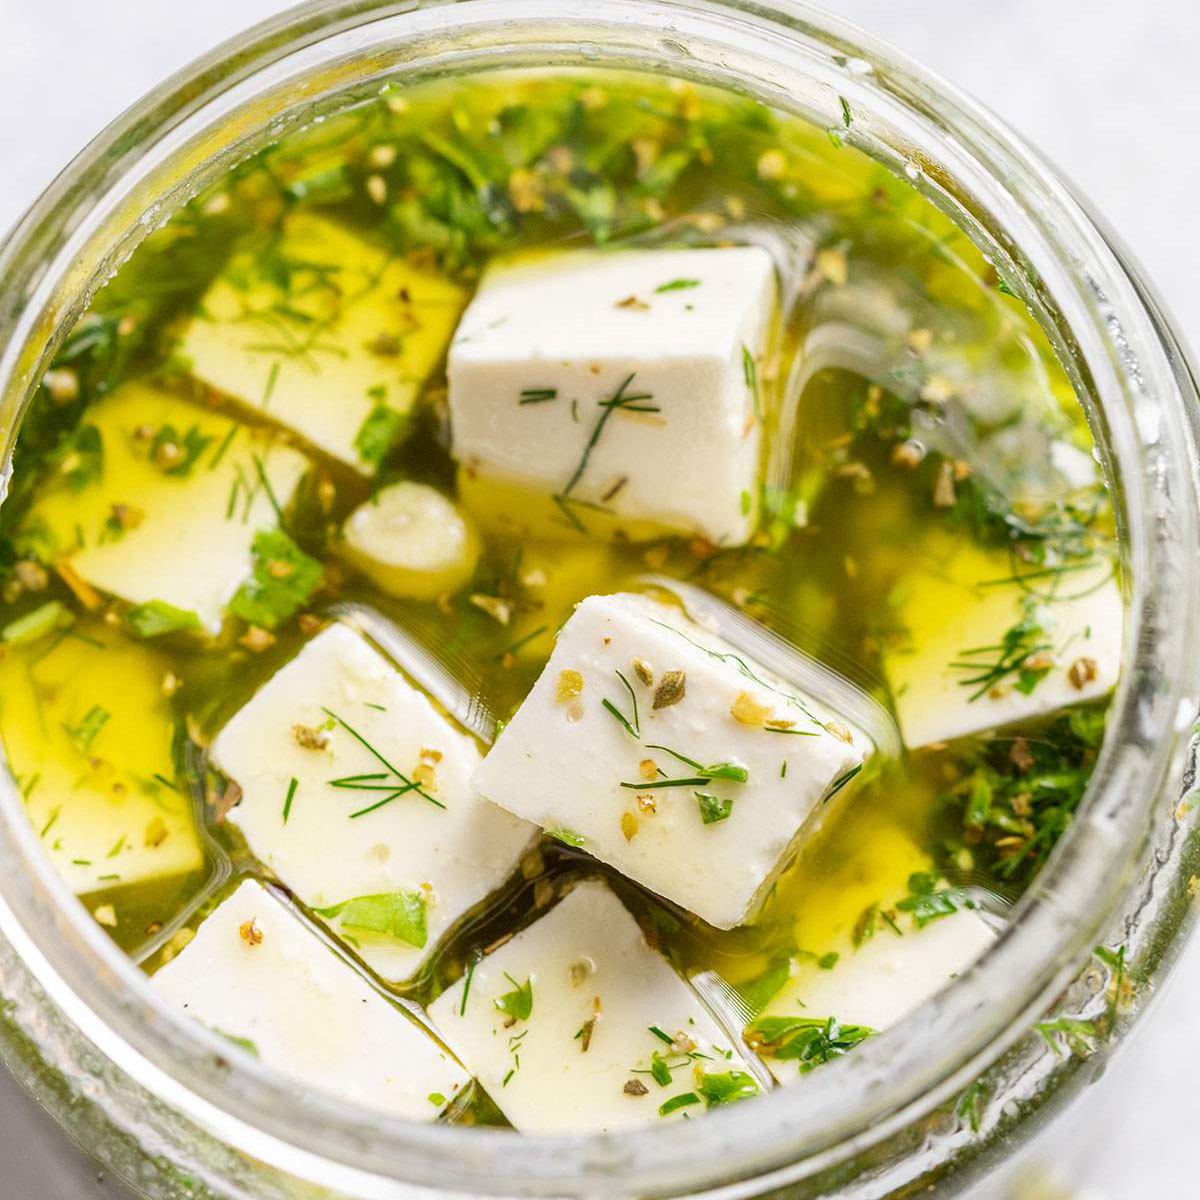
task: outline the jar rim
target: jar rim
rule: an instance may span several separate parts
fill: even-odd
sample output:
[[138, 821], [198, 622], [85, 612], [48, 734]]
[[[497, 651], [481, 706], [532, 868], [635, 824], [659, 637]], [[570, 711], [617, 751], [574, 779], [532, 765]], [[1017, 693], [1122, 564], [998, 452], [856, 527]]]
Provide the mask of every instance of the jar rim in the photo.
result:
[[[247, 1152], [373, 1196], [398, 1182], [439, 1194], [582, 1195], [603, 1188], [669, 1195], [780, 1184], [833, 1165], [946, 1100], [1016, 1041], [1075, 973], [1131, 882], [1159, 788], [1177, 763], [1184, 714], [1200, 664], [1200, 637], [1187, 601], [1198, 581], [1193, 430], [1153, 320], [1120, 259], [1052, 170], [994, 117], [953, 88], [850, 24], [795, 0], [460, 0], [456, 3], [382, 0], [316, 0], [271, 19], [193, 63], [133, 106], [75, 158], [0, 247], [0, 392], [10, 410], [3, 480], [8, 485], [14, 431], [58, 329], [115, 250], [112, 233], [157, 224], [172, 206], [146, 184], [196, 174], [217, 127], [260, 132], [272, 123], [261, 102], [294, 88], [309, 101], [339, 92], [368, 52], [392, 78], [435, 56], [442, 68], [560, 58], [573, 45], [574, 60], [594, 67], [634, 65], [746, 90], [781, 106], [835, 115], [840, 93], [878, 121], [876, 156], [918, 165], [922, 184], [1037, 281], [1027, 299], [1046, 318], [1056, 313], [1077, 380], [1118, 487], [1130, 588], [1123, 667], [1104, 748], [1074, 822], [1009, 927], [979, 963], [913, 1015], [794, 1088], [687, 1123], [617, 1135], [549, 1136], [414, 1123], [297, 1090], [289, 1078], [258, 1062], [228, 1060], [219, 1037], [167, 1008], [58, 877], [40, 847], [7, 774], [0, 789], [0, 924], [49, 993], [91, 1040], [144, 1085]], [[86, 280], [75, 265], [91, 258]]]

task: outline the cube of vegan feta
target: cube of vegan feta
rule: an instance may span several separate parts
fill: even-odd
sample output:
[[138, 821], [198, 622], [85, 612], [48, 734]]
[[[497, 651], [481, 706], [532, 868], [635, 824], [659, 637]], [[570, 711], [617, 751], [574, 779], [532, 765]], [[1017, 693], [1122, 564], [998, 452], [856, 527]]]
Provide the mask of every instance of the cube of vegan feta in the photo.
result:
[[24, 525], [24, 536], [39, 548], [46, 560], [65, 561], [85, 583], [136, 605], [167, 605], [164, 616], [181, 627], [193, 626], [218, 634], [229, 602], [252, 572], [255, 534], [278, 526], [277, 506], [286, 508], [308, 466], [307, 458], [295, 450], [224, 415], [192, 405], [161, 390], [130, 383], [89, 409], [58, 472], [39, 496]]
[[462, 290], [443, 276], [419, 269], [333, 222], [310, 214], [297, 214], [285, 220], [282, 239], [273, 251], [236, 254], [205, 296], [179, 347], [196, 378], [302, 435], [312, 445], [363, 473], [372, 474], [386, 451], [399, 439], [425, 380], [441, 360], [465, 299]]
[[[102, 621], [89, 622], [78, 637], [60, 636], [71, 617], [60, 601], [50, 601], [4, 629], [6, 644], [0, 657], [0, 728], [8, 761], [34, 829], [65, 880], [78, 893], [115, 889], [156, 879], [172, 879], [202, 871], [204, 859], [188, 795], [176, 780], [172, 749], [177, 722], [161, 687], [169, 662], [143, 645], [134, 645]], [[118, 899], [115, 917], [125, 912]]]
[[227, 818], [242, 831], [252, 852], [301, 900], [353, 944], [364, 961], [386, 979], [400, 980], [415, 972], [445, 930], [509, 876], [535, 831], [473, 792], [468, 780], [481, 758], [474, 742], [434, 709], [433, 704], [357, 634], [338, 624], [319, 634], [265, 684], [219, 733], [212, 746], [213, 762], [242, 788], [242, 799]]
[[579, 1133], [617, 1130], [703, 1112], [707, 1107], [755, 1095], [760, 1085], [690, 987], [644, 939], [635, 921], [609, 888], [597, 880], [581, 882], [546, 915], [468, 968], [468, 972], [429, 1007], [439, 1033], [477, 1078], [513, 1125], [528, 1133]]
[[723, 929], [747, 921], [803, 836], [817, 823], [822, 802], [862, 765], [862, 755], [849, 741], [849, 730], [815, 711], [814, 705], [770, 682], [764, 670], [668, 607], [643, 597], [621, 594], [586, 598], [563, 627], [546, 668], [475, 774], [474, 785], [483, 795], [606, 861], [631, 878]]
[[414, 1119], [434, 1119], [470, 1080], [459, 1064], [405, 1012], [375, 989], [268, 890], [254, 880], [246, 880], [206, 918], [191, 941], [152, 976], [153, 988], [192, 1018], [301, 1083], [347, 1101]]
[[[938, 887], [929, 875], [928, 911], [867, 911], [855, 937], [837, 939], [838, 950], [826, 951], [793, 965], [793, 975], [747, 1031], [746, 1038], [781, 1083], [798, 1078], [831, 1056], [828, 1038], [842, 1045], [832, 1048], [832, 1055], [854, 1047], [857, 1042], [896, 1023], [934, 995], [984, 953], [996, 938], [993, 929], [975, 912], [966, 907], [960, 892]], [[919, 902], [919, 897], [907, 897], [900, 904]]]
[[737, 545], [749, 539], [757, 519], [763, 394], [758, 377], [775, 304], [773, 261], [761, 247], [558, 253], [493, 265], [487, 270], [450, 346], [448, 372], [454, 456], [468, 474], [552, 497], [561, 531], [599, 531], [606, 512], [631, 536], [647, 536], [637, 525], [694, 534], [719, 544]]
[[936, 538], [898, 592], [893, 619], [905, 632], [905, 643], [887, 653], [886, 667], [906, 745], [916, 748], [1051, 714], [1067, 705], [1098, 699], [1113, 689], [1119, 672], [1123, 630], [1123, 600], [1112, 562], [1098, 551], [1093, 561], [1070, 563], [1060, 572], [1028, 566], [1026, 583], [1014, 582], [1014, 564], [1007, 553], [985, 549], [959, 538]]

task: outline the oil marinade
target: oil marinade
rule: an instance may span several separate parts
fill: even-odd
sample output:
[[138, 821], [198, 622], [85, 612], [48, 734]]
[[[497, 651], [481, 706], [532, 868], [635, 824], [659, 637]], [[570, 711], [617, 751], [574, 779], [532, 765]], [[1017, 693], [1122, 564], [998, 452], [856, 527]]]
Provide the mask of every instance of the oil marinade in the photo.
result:
[[[1115, 568], [1110, 510], [1073, 392], [1035, 322], [967, 236], [914, 190], [854, 148], [854, 111], [826, 131], [743, 99], [660, 78], [596, 74], [483, 76], [404, 88], [393, 86], [254, 155], [189, 203], [120, 267], [64, 341], [21, 426], [12, 485], [3, 510], [2, 731], [15, 779], [42, 842], [100, 923], [150, 970], [179, 953], [204, 915], [258, 864], [223, 816], [239, 795], [206, 759], [214, 734], [321, 627], [333, 604], [357, 600], [415, 631], [453, 667], [463, 667], [503, 722], [528, 693], [574, 605], [590, 593], [617, 591], [650, 572], [703, 587], [888, 702], [900, 669], [964, 603], [955, 572], [967, 554], [968, 584], [1021, 589], [1023, 615], [993, 644], [955, 648], [960, 707], [1038, 690], [1057, 671], [1083, 690], [1097, 668], [1086, 648], [1049, 645], [1038, 606], [1101, 586]], [[601, 507], [498, 492], [450, 460], [443, 358], [452, 323], [492, 255], [583, 247], [739, 246], [767, 247], [780, 277], [780, 318], [765, 362], [746, 364], [767, 431], [755, 536], [737, 548], [677, 535], [634, 540]], [[1103, 699], [960, 737], [934, 739], [879, 767], [831, 811], [751, 925], [721, 933], [628, 884], [561, 839], [542, 838], [511, 881], [448, 936], [425, 968], [396, 991], [426, 1004], [581, 874], [607, 873], [651, 940], [686, 974], [718, 973], [754, 1016], [800, 958], [832, 970], [836, 929], [852, 928], [856, 946], [894, 919], [894, 895], [926, 920], [984, 897], [1001, 913], [1042, 865], [1080, 800], [1104, 730]], [[163, 479], [200, 477], [232, 527], [274, 508], [283, 528], [253, 538], [254, 571], [213, 621], [160, 599], [119, 600], [75, 570], [80, 556], [154, 520]], [[425, 484], [465, 503], [478, 530], [477, 561], [433, 594], [398, 600], [357, 567], [340, 534], [346, 515], [399, 480]], [[365, 332], [359, 356], [327, 341], [344, 296], [327, 296], [331, 269], [351, 252], [323, 231], [331, 221], [378, 254], [354, 267], [365, 290], [390, 271], [438, 272], [444, 279], [444, 315], [400, 315]], [[205, 309], [223, 294], [235, 306], [266, 296], [240, 345], [266, 375], [261, 396], [241, 405], [196, 378], [191, 356], [224, 334]], [[275, 425], [284, 392], [317, 410], [352, 392], [362, 414], [339, 456]], [[177, 398], [179, 418], [114, 436], [101, 407], [150, 385]], [[449, 1119], [502, 1121], [480, 1089]], [[862, 1038], [851, 1030], [815, 1045], [814, 1062], [844, 1052]], [[435, 363], [419, 390], [404, 373], [414, 353]], [[931, 582], [913, 583], [912, 563], [936, 559]], [[770, 1052], [789, 1031], [759, 1032], [756, 1046]], [[288, 467], [292, 444], [309, 454], [312, 470]], [[185, 512], [166, 536], [190, 538]]]

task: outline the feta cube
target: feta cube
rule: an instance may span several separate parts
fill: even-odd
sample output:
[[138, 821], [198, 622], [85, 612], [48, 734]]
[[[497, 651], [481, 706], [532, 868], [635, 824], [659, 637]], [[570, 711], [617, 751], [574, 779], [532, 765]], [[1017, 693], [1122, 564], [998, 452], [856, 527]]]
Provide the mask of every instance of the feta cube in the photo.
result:
[[137, 605], [158, 601], [193, 615], [206, 631], [219, 634], [229, 601], [253, 570], [252, 545], [256, 532], [278, 526], [275, 504], [286, 508], [309, 464], [303, 455], [262, 432], [143, 384], [128, 384], [88, 410], [75, 443], [80, 447], [62, 459], [66, 470], [41, 493], [26, 522], [27, 535], [38, 543], [47, 559], [66, 560], [77, 575], [93, 587]]
[[547, 914], [482, 959], [430, 1006], [429, 1013], [441, 1036], [469, 1068], [515, 1127], [529, 1133], [585, 1133], [618, 1130], [703, 1112], [707, 1104], [756, 1094], [759, 1088], [754, 1076], [694, 993], [658, 952], [648, 947], [635, 921], [604, 883], [587, 880], [579, 884]]
[[459, 1064], [405, 1012], [373, 987], [260, 883], [248, 879], [203, 922], [193, 939], [152, 976], [152, 986], [167, 1000], [195, 1020], [303, 1084], [343, 1100], [413, 1119], [433, 1120], [470, 1080]]
[[1012, 581], [1014, 564], [1006, 553], [985, 549], [959, 537], [935, 537], [901, 589], [894, 619], [907, 633], [906, 644], [889, 652], [885, 664], [905, 742], [915, 748], [1046, 716], [1068, 705], [1101, 698], [1114, 688], [1120, 668], [1124, 612], [1121, 591], [1110, 559], [1100, 554], [1080, 567], [1071, 564], [1059, 575], [1034, 570], [1025, 586]]
[[890, 921], [876, 920], [873, 934], [856, 948], [845, 942], [835, 964], [828, 969], [811, 960], [800, 963], [784, 988], [774, 997], [746, 1035], [751, 1046], [759, 1050], [773, 1075], [782, 1083], [798, 1078], [814, 1064], [787, 1052], [787, 1044], [797, 1027], [789, 1025], [793, 1019], [826, 1023], [832, 1018], [840, 1027], [861, 1026], [878, 1033], [901, 1020], [967, 968], [990, 947], [996, 936], [991, 927], [974, 911], [962, 909], [918, 926], [909, 914], [897, 913]]
[[546, 668], [475, 774], [473, 786], [496, 803], [585, 849], [631, 878], [723, 929], [748, 921], [802, 839], [818, 823], [823, 800], [863, 762], [848, 731], [772, 681], [760, 667], [670, 608], [643, 597], [621, 594], [586, 598], [563, 627]]
[[327, 219], [304, 212], [285, 219], [282, 238], [273, 253], [249, 252], [235, 256], [211, 287], [182, 338], [180, 351], [190, 362], [193, 376], [294, 431], [314, 446], [364, 474], [373, 474], [388, 447], [399, 438], [426, 379], [440, 362], [466, 297], [460, 288], [441, 275], [419, 269]]
[[762, 420], [759, 369], [773, 319], [775, 283], [771, 257], [759, 247], [558, 253], [495, 264], [486, 272], [451, 344], [448, 367], [453, 454], [469, 475], [492, 481], [501, 489], [514, 484], [554, 498], [559, 531], [600, 531], [606, 512], [628, 535], [646, 537], [665, 529], [701, 536], [717, 544], [736, 545], [747, 541], [756, 526]]
[[227, 818], [242, 831], [252, 852], [306, 905], [328, 920], [372, 969], [391, 981], [414, 974], [446, 929], [510, 876], [535, 830], [477, 795], [468, 782], [481, 757], [473, 741], [457, 729], [381, 655], [347, 627], [334, 624], [314, 638], [227, 723], [212, 744], [213, 762], [242, 788], [242, 799]]
[[[9, 765], [36, 833], [65, 880], [79, 894], [200, 874], [205, 862], [187, 790], [177, 783], [172, 748], [177, 723], [161, 686], [169, 663], [146, 646], [135, 644], [98, 620], [80, 630], [87, 638], [47, 636], [24, 645], [8, 645], [0, 659], [0, 728]], [[125, 912], [118, 898], [117, 914]]]

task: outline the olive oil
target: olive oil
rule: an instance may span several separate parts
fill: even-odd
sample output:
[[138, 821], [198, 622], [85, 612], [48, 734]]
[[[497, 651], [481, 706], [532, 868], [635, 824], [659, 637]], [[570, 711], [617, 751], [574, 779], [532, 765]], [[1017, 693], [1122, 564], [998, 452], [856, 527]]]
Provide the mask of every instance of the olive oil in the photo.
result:
[[[182, 950], [194, 925], [246, 874], [270, 877], [224, 818], [240, 793], [207, 759], [217, 731], [346, 601], [368, 606], [428, 644], [506, 722], [530, 690], [575, 604], [590, 594], [635, 588], [648, 573], [701, 586], [891, 704], [899, 703], [894, 655], [908, 653], [905, 677], [924, 677], [923, 647], [992, 580], [973, 577], [966, 594], [912, 570], [945, 546], [999, 565], [1022, 613], [994, 646], [958, 646], [960, 707], [1037, 694], [1053, 671], [1082, 694], [1098, 669], [1091, 650], [1048, 642], [1037, 614], [1080, 578], [1111, 580], [1115, 555], [1111, 515], [1076, 399], [1040, 328], [966, 235], [913, 189], [854, 148], [854, 112], [835, 131], [680, 81], [602, 73], [483, 76], [404, 88], [397, 85], [246, 160], [147, 238], [66, 338], [21, 430], [11, 492], [0, 513], [3, 582], [0, 726], [14, 779], [46, 850], [100, 922], [151, 971]], [[602, 511], [486, 481], [450, 459], [443, 359], [453, 328], [487, 261], [500, 253], [735, 244], [765, 246], [780, 277], [779, 315], [767, 362], [747, 364], [765, 432], [757, 534], [736, 548], [611, 521]], [[787, 870], [754, 923], [722, 933], [635, 887], [562, 840], [543, 837], [505, 888], [459, 924], [416, 978], [391, 990], [425, 1005], [583, 874], [606, 873], [653, 943], [685, 974], [716, 973], [754, 1018], [798, 959], [833, 968], [844, 940], [889, 917], [891, 899], [924, 875], [1001, 916], [1049, 854], [1080, 800], [1103, 733], [1104, 699], [920, 746], [865, 773]], [[395, 483], [428, 485], [465, 512], [464, 564], [440, 564], [432, 587], [405, 571], [373, 569], [343, 543], [342, 522]], [[220, 564], [225, 551], [200, 538], [198, 504], [253, 561], [253, 576], [190, 607], [126, 585], [145, 574], [133, 538], [157, 522], [164, 556], [177, 541]], [[502, 1121], [483, 1094], [450, 1108], [450, 1120]], [[414, 309], [407, 293], [433, 278], [438, 303]], [[257, 511], [278, 518], [278, 532], [254, 532]], [[513, 403], [544, 402], [533, 382]]]

